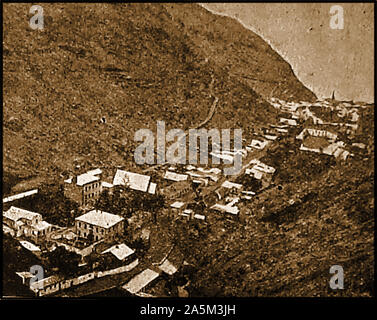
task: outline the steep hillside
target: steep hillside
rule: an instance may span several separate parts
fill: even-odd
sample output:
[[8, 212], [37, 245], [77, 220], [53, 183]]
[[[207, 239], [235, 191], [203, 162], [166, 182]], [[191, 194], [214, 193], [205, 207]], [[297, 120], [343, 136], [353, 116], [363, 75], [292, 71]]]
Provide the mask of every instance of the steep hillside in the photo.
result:
[[[54, 178], [63, 171], [70, 170], [78, 163], [83, 167], [96, 166], [108, 167], [133, 164], [134, 132], [142, 127], [154, 130], [157, 120], [164, 120], [168, 128], [176, 127], [186, 129], [194, 126], [205, 120], [215, 96], [219, 99], [215, 115], [208, 125], [212, 127], [244, 128], [246, 132], [275, 119], [276, 111], [256, 92], [264, 93], [259, 84], [241, 81], [233, 69], [225, 68], [223, 60], [229, 54], [227, 61], [237, 61], [247, 54], [252, 76], [262, 80], [265, 86], [282, 88], [284, 81], [295, 90], [296, 98], [313, 97], [297, 80], [287, 64], [258, 37], [230, 20], [213, 16], [197, 5], [119, 4], [43, 4], [45, 29], [37, 32], [28, 26], [30, 4], [5, 4], [4, 9], [3, 35], [4, 41], [4, 83], [3, 127], [4, 137], [4, 171], [22, 178], [38, 176]], [[202, 21], [206, 39], [199, 38], [176, 18], [178, 10], [188, 11], [194, 22]], [[234, 28], [240, 40], [230, 46], [225, 33]], [[220, 55], [221, 48], [239, 46], [234, 52], [225, 51]], [[265, 83], [266, 77], [280, 81], [278, 86], [273, 82]], [[240, 41], [249, 40], [247, 48]], [[284, 98], [283, 90], [278, 89], [275, 93], [281, 92]], [[209, 88], [213, 80], [213, 91]], [[203, 14], [208, 16], [204, 23]]]
[[164, 4], [165, 8], [182, 27], [196, 45], [201, 51], [205, 52], [209, 59], [238, 79], [245, 82], [263, 97], [268, 98], [272, 96], [279, 97], [285, 100], [300, 100], [311, 101], [317, 97], [308, 89], [296, 78], [290, 65], [278, 54], [260, 37], [254, 33], [246, 29], [237, 21], [231, 18], [212, 14], [202, 7], [188, 4], [172, 5], [174, 4]]
[[[206, 213], [212, 219], [208, 227], [199, 228], [193, 224], [188, 228], [173, 229], [178, 239], [178, 246], [185, 254], [189, 263], [195, 265], [197, 269], [190, 276], [191, 284], [188, 288], [191, 296], [207, 296], [248, 297], [253, 296], [326, 297], [330, 296], [343, 297], [374, 297], [374, 175], [374, 105], [361, 111], [360, 132], [354, 139], [365, 144], [367, 151], [362, 155], [346, 162], [340, 162], [329, 156], [303, 152], [298, 150], [300, 144], [292, 133], [282, 138], [276, 146], [270, 148], [267, 153], [261, 160], [276, 169], [272, 187], [259, 193], [243, 206], [239, 206], [241, 212], [239, 220], [225, 219], [222, 214], [216, 216]], [[344, 290], [333, 290], [328, 286], [331, 275], [329, 271], [332, 265], [341, 265], [344, 270]]]

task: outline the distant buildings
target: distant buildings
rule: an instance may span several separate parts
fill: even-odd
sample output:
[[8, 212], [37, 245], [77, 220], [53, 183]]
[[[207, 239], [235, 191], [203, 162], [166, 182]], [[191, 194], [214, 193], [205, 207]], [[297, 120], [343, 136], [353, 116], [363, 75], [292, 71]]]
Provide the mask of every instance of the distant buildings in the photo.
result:
[[180, 201], [176, 201], [170, 205], [171, 211], [174, 215], [178, 214], [185, 209], [185, 203]]
[[160, 266], [159, 264], [159, 269], [169, 275], [171, 275], [175, 274], [178, 270], [167, 258]]
[[280, 118], [280, 122], [284, 124], [286, 124], [292, 126], [297, 126], [297, 121], [294, 119]]
[[98, 210], [93, 210], [75, 219], [75, 225], [76, 233], [79, 238], [89, 238], [92, 236], [94, 241], [103, 240], [110, 241], [114, 239], [117, 235], [122, 235], [124, 231], [124, 218], [116, 215]]
[[326, 130], [310, 129], [306, 128], [295, 138], [304, 141], [300, 146], [300, 150], [331, 155], [335, 157], [346, 161], [348, 157], [353, 155], [350, 152], [344, 149], [345, 145], [343, 141], [339, 141], [335, 142], [337, 138], [337, 135]]
[[258, 180], [262, 180], [262, 186], [265, 187], [269, 184], [272, 178], [272, 175], [275, 173], [276, 169], [270, 166], [269, 166], [257, 159], [254, 159], [249, 162], [249, 165], [252, 165], [252, 167], [245, 170], [245, 174], [249, 175], [253, 177]]
[[333, 142], [337, 139], [337, 135], [328, 131], [324, 130], [305, 128], [297, 137], [296, 135], [296, 139], [303, 140], [304, 140], [305, 137], [310, 136], [319, 137], [323, 137], [327, 139], [332, 142]]
[[161, 189], [160, 192], [167, 200], [183, 199], [187, 200], [193, 197], [195, 193], [193, 189], [191, 181], [187, 180], [189, 181], [183, 181], [175, 182]]
[[234, 183], [227, 180], [222, 183], [221, 187], [229, 189], [233, 189], [234, 188], [240, 190], [238, 189], [242, 189], [243, 185], [241, 184]]
[[262, 150], [267, 146], [268, 142], [268, 141], [264, 140], [266, 141], [262, 141], [255, 139], [254, 138], [251, 142], [251, 143], [248, 147], [254, 148], [260, 150]]
[[212, 206], [211, 205], [211, 209], [225, 213], [229, 213], [229, 214], [237, 216], [239, 212], [239, 211], [238, 207], [234, 206], [232, 206], [221, 204], [216, 204]]

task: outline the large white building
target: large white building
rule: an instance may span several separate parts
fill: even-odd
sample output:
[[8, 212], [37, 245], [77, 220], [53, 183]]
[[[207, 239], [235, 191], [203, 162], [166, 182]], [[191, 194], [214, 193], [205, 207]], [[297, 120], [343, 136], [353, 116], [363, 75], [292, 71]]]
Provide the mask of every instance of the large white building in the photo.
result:
[[92, 236], [94, 241], [97, 241], [103, 239], [108, 240], [112, 240], [118, 235], [122, 235], [124, 231], [124, 218], [120, 216], [98, 210], [92, 210], [81, 216], [75, 219], [75, 223], [76, 233], [79, 238], [83, 238], [87, 239]]

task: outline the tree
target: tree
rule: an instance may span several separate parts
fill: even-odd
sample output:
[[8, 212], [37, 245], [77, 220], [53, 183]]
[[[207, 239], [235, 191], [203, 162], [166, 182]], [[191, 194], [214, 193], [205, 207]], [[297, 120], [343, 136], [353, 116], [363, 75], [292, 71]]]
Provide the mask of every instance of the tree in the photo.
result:
[[46, 257], [47, 262], [50, 268], [58, 268], [60, 273], [61, 273], [65, 276], [71, 276], [75, 274], [78, 270], [78, 265], [81, 260], [81, 256], [74, 252], [67, 251], [64, 246], [59, 246], [53, 251], [48, 253]]

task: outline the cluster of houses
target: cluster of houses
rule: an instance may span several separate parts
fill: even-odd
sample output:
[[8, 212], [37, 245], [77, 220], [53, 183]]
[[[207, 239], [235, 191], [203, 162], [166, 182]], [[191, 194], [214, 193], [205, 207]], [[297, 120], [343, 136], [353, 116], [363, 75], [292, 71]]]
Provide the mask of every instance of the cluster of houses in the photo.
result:
[[[310, 119], [312, 120], [313, 124], [326, 125], [326, 124], [330, 125], [339, 126], [345, 125], [345, 122], [349, 122], [346, 126], [353, 130], [357, 130], [358, 126], [356, 125], [359, 119], [359, 110], [363, 106], [356, 104], [352, 104], [348, 102], [340, 102], [334, 103], [327, 100], [319, 101], [312, 103], [303, 101], [299, 102], [287, 102], [283, 100], [275, 98], [271, 98], [269, 101], [272, 106], [284, 113], [291, 115], [291, 123], [286, 122], [287, 124], [294, 125], [293, 120], [301, 120], [306, 121]], [[316, 116], [316, 111], [321, 112], [321, 117]], [[283, 120], [284, 123], [287, 120]]]
[[[124, 233], [125, 219], [118, 215], [95, 209], [95, 203], [105, 189], [111, 194], [116, 189], [127, 189], [152, 195], [159, 194], [163, 195], [166, 204], [162, 212], [168, 212], [174, 219], [193, 220], [203, 223], [208, 223], [209, 213], [220, 213], [227, 217], [238, 217], [244, 204], [255, 196], [258, 191], [239, 182], [236, 177], [229, 180], [222, 174], [223, 170], [218, 166], [202, 168], [191, 165], [165, 165], [156, 170], [154, 177], [140, 173], [117, 169], [111, 182], [104, 181], [102, 169], [97, 168], [64, 180], [64, 195], [77, 203], [87, 213], [75, 218], [74, 228], [66, 228], [52, 225], [44, 221], [41, 214], [18, 208], [13, 206], [3, 214], [3, 230], [18, 239], [21, 245], [35, 254], [42, 254], [39, 245], [44, 241], [54, 242], [51, 251], [58, 246], [62, 246], [85, 257], [100, 248], [100, 254], [111, 254], [128, 266], [135, 266], [139, 263], [129, 259], [135, 251], [119, 240]], [[271, 184], [276, 169], [258, 159], [267, 147], [279, 140], [279, 136], [287, 134], [291, 128], [300, 126], [304, 121], [311, 120], [313, 128], [304, 128], [295, 138], [301, 141], [300, 150], [330, 155], [342, 160], [346, 160], [353, 155], [335, 133], [327, 129], [332, 126], [344, 127], [349, 134], [357, 130], [359, 117], [357, 104], [338, 103], [335, 107], [330, 101], [320, 101], [315, 103], [301, 102], [287, 102], [273, 98], [269, 102], [281, 112], [278, 124], [271, 124], [253, 137], [244, 150], [211, 152], [212, 157], [217, 157], [225, 163], [232, 163], [235, 154], [241, 154], [243, 159], [248, 158], [250, 152], [252, 158], [243, 168], [239, 176], [257, 182], [263, 190]], [[157, 279], [161, 272], [170, 275], [174, 274], [178, 268], [165, 258], [156, 268], [151, 266], [139, 273], [122, 287], [133, 294], [145, 296], [144, 288]], [[39, 295], [48, 294], [103, 276], [103, 273], [94, 273], [83, 278], [67, 280], [55, 275], [45, 279], [43, 289], [37, 289], [37, 284], [31, 289]], [[313, 108], [328, 110], [337, 115], [337, 119], [347, 119], [348, 123], [331, 121], [318, 116], [319, 112], [313, 112]], [[16, 199], [35, 194], [37, 190], [4, 199], [4, 202], [11, 202]], [[365, 149], [365, 145], [361, 143], [352, 143], [353, 148]], [[25, 281], [31, 275], [20, 271], [19, 276]], [[125, 272], [133, 268], [122, 266], [119, 272]]]
[[[42, 246], [48, 242], [53, 242], [59, 245], [64, 245], [62, 238], [66, 239], [65, 244], [71, 243], [73, 244], [80, 239], [87, 239], [91, 238], [93, 242], [102, 241], [109, 243], [113, 242], [118, 236], [122, 236], [124, 232], [124, 218], [120, 216], [98, 210], [92, 210], [80, 216], [75, 218], [75, 226], [72, 228], [66, 228], [48, 223], [44, 221], [41, 214], [13, 206], [11, 206], [7, 211], [3, 212], [3, 232], [9, 234], [15, 238], [23, 242], [23, 244], [34, 242], [33, 246], [28, 246], [35, 249], [38, 244]], [[29, 251], [40, 251], [39, 249]], [[69, 248], [68, 244], [66, 247]]]
[[36, 242], [40, 242], [40, 240], [45, 238], [52, 230], [52, 226], [49, 222], [44, 221], [41, 214], [27, 210], [11, 206], [8, 210], [3, 213], [3, 223], [5, 232], [11, 234], [12, 236], [22, 238], [22, 237], [29, 238]]
[[[331, 127], [337, 127], [337, 131], [341, 132], [352, 138], [359, 128], [358, 122], [360, 117], [359, 110], [362, 106], [358, 104], [354, 104], [347, 102], [336, 102], [327, 100], [319, 101], [312, 103], [302, 101], [300, 102], [288, 102], [275, 98], [271, 98], [269, 102], [274, 107], [292, 118], [280, 118], [280, 122], [284, 123], [290, 126], [296, 126], [301, 122], [311, 120], [313, 128], [304, 128], [300, 134], [295, 139], [302, 140], [299, 150], [312, 152], [334, 156], [336, 158], [344, 161], [355, 155], [349, 151], [344, 141], [338, 140], [338, 135], [331, 131]], [[357, 143], [353, 143], [351, 147], [357, 147], [364, 150], [365, 145]]]
[[[95, 272], [70, 279], [64, 279], [59, 275], [53, 275], [32, 284], [29, 288], [39, 296], [55, 293], [79, 284], [107, 275], [129, 271], [138, 265], [138, 259], [130, 263], [129, 256], [134, 257], [134, 250], [130, 248], [124, 243], [118, 243], [124, 232], [125, 219], [118, 215], [95, 209], [95, 202], [106, 188], [111, 194], [115, 188], [127, 189], [154, 195], [157, 191], [157, 183], [153, 182], [150, 176], [125, 170], [117, 169], [112, 182], [103, 181], [102, 170], [98, 168], [64, 180], [64, 195], [79, 204], [82, 209], [87, 212], [75, 218], [74, 227], [63, 227], [50, 224], [43, 220], [41, 214], [18, 208], [13, 206], [3, 214], [3, 231], [15, 237], [22, 246], [39, 257], [48, 251], [54, 251], [58, 246], [62, 246], [69, 250], [81, 255], [83, 263], [88, 255], [94, 252], [104, 255], [110, 254], [126, 265], [107, 272]], [[203, 185], [208, 184], [208, 180], [217, 181], [220, 169], [206, 171], [200, 168], [188, 166], [185, 175], [172, 171], [176, 168], [171, 167], [166, 171], [163, 178], [166, 182], [159, 191], [169, 199], [179, 198], [188, 200], [192, 198], [193, 189], [192, 184]], [[143, 279], [141, 285], [138, 279], [148, 273], [148, 269], [141, 276], [137, 276], [129, 282], [130, 293], [136, 293], [150, 282]], [[158, 268], [162, 272], [171, 275], [176, 272], [176, 267], [166, 259]], [[204, 215], [196, 214], [193, 210], [185, 209], [183, 213], [190, 219], [206, 220]], [[24, 282], [34, 276], [29, 272], [17, 272]], [[34, 190], [24, 196], [35, 194]], [[18, 199], [22, 196], [15, 196], [14, 199]], [[7, 198], [7, 202], [12, 201]]]
[[305, 129], [295, 138], [302, 141], [300, 146], [300, 150], [313, 152], [320, 153], [333, 156], [338, 159], [346, 160], [350, 156], [354, 155], [348, 151], [344, 149], [345, 145], [344, 141], [337, 141], [337, 135], [328, 131], [324, 130], [314, 129]]
[[[357, 123], [359, 119], [359, 109], [365, 107], [358, 104], [352, 104], [348, 102], [337, 102], [326, 100], [317, 101], [313, 103], [303, 101], [297, 102], [287, 102], [283, 100], [275, 98], [270, 98], [269, 103], [275, 108], [283, 112], [291, 115], [291, 119], [296, 120], [305, 120], [311, 119], [314, 124], [328, 124], [336, 126], [340, 125], [345, 122], [350, 122], [349, 127], [357, 131]], [[315, 111], [319, 111], [324, 118], [323, 119], [317, 116]]]
[[[65, 279], [60, 275], [52, 275], [37, 282], [30, 283], [30, 288], [36, 295], [41, 296], [54, 293], [83, 283], [103, 276], [127, 272], [131, 270], [139, 264], [134, 254], [136, 252], [124, 243], [118, 243], [117, 236], [122, 236], [124, 232], [124, 218], [113, 214], [97, 210], [92, 210], [76, 218], [73, 230], [52, 225], [43, 220], [41, 214], [18, 208], [13, 206], [3, 214], [3, 230], [15, 237], [23, 247], [39, 257], [49, 251], [53, 251], [59, 246], [65, 247], [68, 251], [72, 251], [80, 255], [82, 261], [93, 252], [101, 253], [103, 255], [113, 255], [123, 266], [103, 272], [93, 272], [70, 279]], [[35, 276], [29, 272], [17, 272], [24, 284], [26, 280], [30, 279]], [[82, 248], [78, 243], [79, 239], [90, 240], [90, 245], [86, 245]], [[70, 233], [74, 235], [71, 238], [67, 237], [63, 240], [62, 233], [62, 229], [65, 235]], [[46, 247], [46, 243], [52, 243], [52, 246]], [[61, 237], [53, 237], [58, 234]], [[41, 249], [42, 245], [46, 249]]]
[[[64, 192], [65, 196], [77, 202], [81, 207], [89, 210], [85, 213], [75, 218], [74, 227], [63, 227], [45, 222], [41, 214], [13, 206], [3, 213], [3, 232], [12, 235], [26, 249], [39, 257], [48, 252], [54, 251], [58, 246], [62, 246], [66, 249], [81, 255], [81, 261], [84, 262], [86, 257], [99, 250], [103, 255], [111, 254], [124, 264], [130, 264], [128, 258], [135, 252], [125, 244], [118, 242], [124, 234], [124, 227], [125, 219], [118, 215], [99, 210], [93, 209], [94, 202], [105, 188], [112, 190], [113, 184], [101, 182], [102, 169], [95, 169], [68, 179], [64, 180]], [[91, 277], [66, 280], [55, 274], [43, 280], [43, 287], [36, 282], [29, 288], [38, 295], [49, 294], [87, 281], [99, 276], [92, 273]], [[33, 191], [5, 199], [7, 203], [36, 193]], [[139, 180], [130, 175], [129, 180], [134, 183], [132, 187], [140, 188]], [[31, 275], [27, 272], [18, 272], [19, 276], [24, 280]], [[121, 173], [118, 172], [114, 180], [115, 185], [119, 182]], [[149, 190], [154, 190], [152, 185]]]

